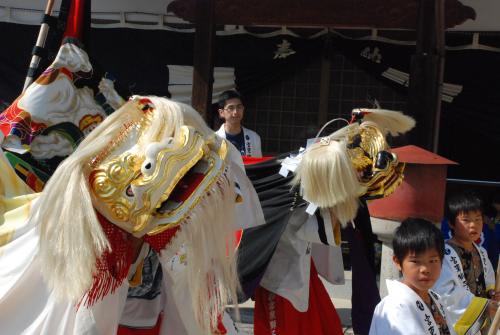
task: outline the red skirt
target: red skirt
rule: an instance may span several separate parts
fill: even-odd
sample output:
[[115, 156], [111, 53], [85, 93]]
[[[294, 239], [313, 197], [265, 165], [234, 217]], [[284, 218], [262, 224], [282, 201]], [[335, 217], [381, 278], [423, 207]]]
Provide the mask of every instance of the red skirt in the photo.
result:
[[289, 301], [278, 295], [276, 295], [259, 286], [256, 291], [255, 296], [254, 323], [254, 335], [303, 335], [308, 334], [323, 335], [339, 335], [343, 334], [340, 319], [330, 298], [325, 288], [318, 275], [313, 263], [311, 263], [310, 292], [309, 290], [309, 309], [305, 312], [298, 312]]

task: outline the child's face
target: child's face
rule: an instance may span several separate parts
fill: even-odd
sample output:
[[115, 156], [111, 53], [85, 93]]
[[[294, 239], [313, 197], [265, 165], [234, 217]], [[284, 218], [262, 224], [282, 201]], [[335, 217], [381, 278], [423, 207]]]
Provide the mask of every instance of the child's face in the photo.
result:
[[439, 278], [441, 271], [441, 259], [437, 250], [433, 248], [418, 254], [411, 252], [405, 256], [401, 263], [394, 257], [393, 259], [396, 266], [403, 275], [403, 283], [410, 287], [418, 294], [423, 297]]
[[483, 228], [483, 216], [481, 211], [475, 210], [476, 211], [463, 212], [459, 213], [455, 219], [453, 227], [454, 233], [454, 237], [462, 242], [471, 243], [479, 239], [481, 233]]

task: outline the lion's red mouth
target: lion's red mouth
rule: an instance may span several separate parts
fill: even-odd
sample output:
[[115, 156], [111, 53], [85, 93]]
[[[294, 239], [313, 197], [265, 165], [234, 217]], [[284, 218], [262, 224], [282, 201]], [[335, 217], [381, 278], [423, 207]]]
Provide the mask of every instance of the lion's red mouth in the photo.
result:
[[206, 176], [208, 169], [208, 163], [202, 159], [186, 173], [180, 181], [179, 181], [168, 199], [162, 203], [160, 207], [157, 209], [157, 213], [162, 214], [167, 214], [168, 212], [176, 210], [185, 201], [191, 196], [202, 182]]

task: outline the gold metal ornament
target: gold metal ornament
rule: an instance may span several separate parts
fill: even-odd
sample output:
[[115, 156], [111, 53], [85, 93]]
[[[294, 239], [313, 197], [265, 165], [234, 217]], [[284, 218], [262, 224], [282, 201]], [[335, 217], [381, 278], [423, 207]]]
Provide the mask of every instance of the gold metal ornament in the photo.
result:
[[147, 234], [149, 235], [154, 235], [163, 232], [164, 230], [172, 228], [180, 224], [187, 216], [192, 209], [197, 206], [202, 198], [213, 185], [215, 182], [220, 181], [224, 174], [226, 165], [225, 162], [228, 152], [227, 142], [224, 140], [217, 152], [208, 151], [204, 157], [207, 164], [207, 168], [204, 179], [197, 187], [194, 192], [175, 209], [164, 213], [155, 213], [155, 218], [162, 223]]
[[[89, 179], [90, 185], [96, 201], [96, 208], [113, 223], [136, 236], [142, 236], [146, 234], [156, 234], [180, 224], [203, 197], [207, 191], [222, 176], [226, 166], [225, 161], [228, 151], [226, 142], [222, 141], [220, 146], [214, 147], [215, 138], [211, 137], [205, 138], [192, 127], [182, 126], [175, 139], [169, 142], [154, 142], [153, 144], [159, 146], [157, 152], [148, 154], [130, 149], [115, 157], [110, 157], [112, 150], [108, 149], [105, 155], [98, 156], [94, 163], [106, 160], [94, 168], [90, 174]], [[203, 179], [194, 189], [192, 193], [177, 206], [168, 208], [171, 195], [180, 184], [181, 179], [188, 175], [192, 169], [197, 170], [199, 165], [203, 167]], [[149, 162], [151, 166], [151, 171], [144, 171], [143, 165]], [[143, 127], [135, 130], [144, 131]]]
[[362, 123], [359, 127], [359, 131], [349, 134], [348, 141], [348, 153], [354, 167], [357, 171], [361, 184], [366, 187], [367, 192], [363, 195], [369, 198], [376, 198], [385, 197], [393, 193], [396, 188], [400, 185], [403, 179], [403, 173], [405, 164], [399, 162], [395, 154], [391, 154], [392, 158], [383, 169], [376, 166], [376, 162], [379, 153], [390, 149], [382, 132], [372, 123]]
[[144, 158], [140, 158], [126, 151], [125, 153], [100, 166], [96, 169], [92, 171], [89, 177], [90, 186], [96, 198], [105, 203], [109, 208], [112, 218], [119, 222], [128, 222], [131, 210], [135, 204], [126, 196], [127, 189], [134, 179], [138, 178], [140, 174], [140, 166]]

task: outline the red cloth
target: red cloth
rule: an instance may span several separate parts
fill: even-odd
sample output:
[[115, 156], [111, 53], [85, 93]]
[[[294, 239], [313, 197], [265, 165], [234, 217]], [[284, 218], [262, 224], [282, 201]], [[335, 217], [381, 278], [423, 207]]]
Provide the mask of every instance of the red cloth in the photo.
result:
[[22, 109], [18, 106], [19, 96], [7, 109], [0, 114], [0, 130], [6, 138], [8, 135], [16, 135], [20, 139], [22, 144], [30, 145], [33, 139], [47, 127], [47, 125], [43, 123], [39, 123], [32, 120], [30, 113]]
[[307, 312], [300, 312], [295, 309], [291, 303], [282, 297], [274, 294], [259, 286], [256, 291], [255, 296], [254, 323], [254, 335], [298, 335], [311, 334], [320, 335], [324, 334], [333, 335], [339, 335], [343, 334], [340, 319], [330, 298], [318, 275], [313, 263], [311, 263], [311, 268], [309, 306]]
[[246, 156], [242, 156], [243, 161], [244, 165], [250, 165], [259, 163], [267, 161], [276, 158], [272, 156], [258, 157]]
[[154, 328], [144, 329], [146, 328], [142, 329], [131, 328], [123, 326], [120, 325], [117, 332], [117, 335], [158, 335], [159, 333], [162, 321], [162, 314], [159, 315], [157, 323]]

